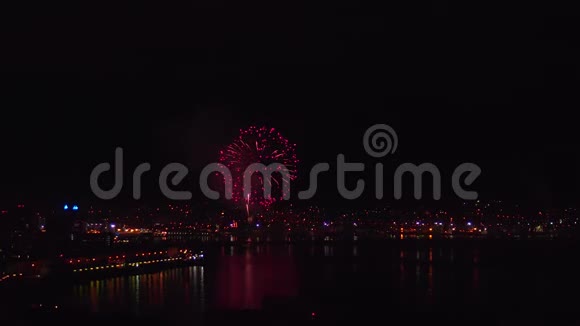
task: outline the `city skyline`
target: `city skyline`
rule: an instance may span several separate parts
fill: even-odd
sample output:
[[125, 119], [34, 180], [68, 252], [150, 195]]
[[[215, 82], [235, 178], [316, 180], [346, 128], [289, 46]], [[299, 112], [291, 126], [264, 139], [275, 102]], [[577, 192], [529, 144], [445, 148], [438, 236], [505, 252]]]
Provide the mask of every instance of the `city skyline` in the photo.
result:
[[355, 0], [271, 2], [202, 0], [65, 1], [9, 1], [2, 6], [0, 68], [0, 274], [1, 318], [25, 325], [82, 323], [88, 325], [334, 325], [402, 321], [409, 324], [484, 325], [579, 324], [575, 297], [580, 290], [576, 256], [580, 248], [580, 139], [575, 111], [580, 105], [580, 50], [577, 32], [580, 20], [571, 5], [542, 1], [492, 3], [442, 0], [403, 2]]

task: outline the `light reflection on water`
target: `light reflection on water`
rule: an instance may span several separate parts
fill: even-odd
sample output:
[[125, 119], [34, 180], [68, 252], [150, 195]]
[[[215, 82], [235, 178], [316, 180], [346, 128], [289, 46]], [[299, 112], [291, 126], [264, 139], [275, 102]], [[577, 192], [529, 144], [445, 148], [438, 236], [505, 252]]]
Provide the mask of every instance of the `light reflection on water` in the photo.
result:
[[227, 245], [215, 251], [216, 257], [210, 265], [169, 269], [154, 273], [97, 280], [73, 286], [70, 306], [87, 307], [92, 312], [130, 312], [137, 316], [157, 313], [194, 314], [213, 309], [235, 310], [262, 309], [267, 300], [281, 298], [291, 299], [300, 298], [315, 300], [323, 293], [331, 293], [337, 296], [348, 293], [360, 295], [382, 291], [402, 302], [413, 299], [413, 303], [428, 304], [437, 303], [441, 295], [460, 287], [462, 297], [473, 302], [477, 301], [487, 275], [481, 272], [477, 263], [480, 259], [477, 253], [462, 253], [462, 259], [473, 263], [457, 269], [453, 267], [457, 254], [452, 248], [391, 248], [377, 252], [360, 245], [338, 247], [328, 244], [307, 247], [258, 245], [244, 248]]
[[73, 285], [71, 305], [79, 308], [88, 307], [91, 312], [131, 311], [134, 315], [139, 315], [173, 307], [194, 312], [200, 312], [204, 310], [206, 298], [205, 287], [205, 266], [191, 266], [182, 268], [176, 268], [148, 274], [124, 276], [91, 281], [83, 284]]

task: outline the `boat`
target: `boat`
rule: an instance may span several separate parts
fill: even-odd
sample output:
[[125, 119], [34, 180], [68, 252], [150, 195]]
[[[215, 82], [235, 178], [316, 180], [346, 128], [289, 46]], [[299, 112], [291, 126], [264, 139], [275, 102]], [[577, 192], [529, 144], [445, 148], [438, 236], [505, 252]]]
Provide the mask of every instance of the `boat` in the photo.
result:
[[190, 249], [180, 248], [171, 248], [166, 250], [147, 251], [139, 252], [126, 252], [113, 255], [100, 256], [96, 257], [74, 257], [64, 258], [61, 262], [60, 271], [65, 274], [71, 275], [75, 278], [82, 278], [100, 276], [105, 275], [110, 276], [124, 274], [136, 274], [154, 271], [166, 268], [203, 264], [204, 260], [204, 255], [203, 251], [194, 251]]

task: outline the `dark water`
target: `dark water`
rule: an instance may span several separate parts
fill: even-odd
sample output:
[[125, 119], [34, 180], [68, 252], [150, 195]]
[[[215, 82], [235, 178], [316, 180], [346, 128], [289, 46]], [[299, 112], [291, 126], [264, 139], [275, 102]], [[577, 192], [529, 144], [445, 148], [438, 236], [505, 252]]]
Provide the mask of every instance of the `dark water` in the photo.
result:
[[318, 323], [382, 318], [391, 321], [403, 316], [411, 321], [447, 320], [452, 317], [488, 325], [503, 320], [529, 321], [540, 319], [576, 319], [580, 286], [577, 246], [568, 243], [511, 241], [507, 242], [401, 242], [318, 245], [284, 245], [222, 246], [209, 249], [207, 265], [171, 269], [148, 274], [127, 276], [62, 285], [39, 298], [48, 299], [65, 314], [80, 313], [91, 318], [131, 318], [175, 324], [186, 322], [211, 322], [229, 324], [263, 316], [273, 316], [283, 321]]

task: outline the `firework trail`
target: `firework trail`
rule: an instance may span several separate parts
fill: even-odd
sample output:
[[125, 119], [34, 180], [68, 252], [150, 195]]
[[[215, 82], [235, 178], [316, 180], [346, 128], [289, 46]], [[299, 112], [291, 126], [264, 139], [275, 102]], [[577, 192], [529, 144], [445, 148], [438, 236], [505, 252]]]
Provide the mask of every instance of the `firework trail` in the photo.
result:
[[[247, 213], [249, 213], [250, 206], [268, 207], [275, 201], [280, 200], [281, 196], [275, 196], [276, 189], [281, 189], [283, 183], [288, 183], [296, 178], [296, 169], [298, 161], [296, 157], [295, 149], [296, 145], [291, 143], [273, 128], [261, 127], [252, 126], [244, 130], [240, 130], [239, 136], [229, 145], [224, 148], [220, 153], [220, 157], [219, 161], [230, 169], [232, 176], [232, 193], [234, 202], [238, 204], [245, 202]], [[263, 178], [262, 173], [255, 173], [252, 177], [252, 188], [251, 195], [244, 197], [243, 191], [244, 173], [247, 167], [255, 163], [260, 163], [267, 166], [273, 163], [278, 163], [284, 165], [289, 171], [287, 176], [278, 173], [274, 173], [271, 178]], [[264, 197], [264, 182], [268, 182], [272, 190], [272, 195], [269, 199]]]

